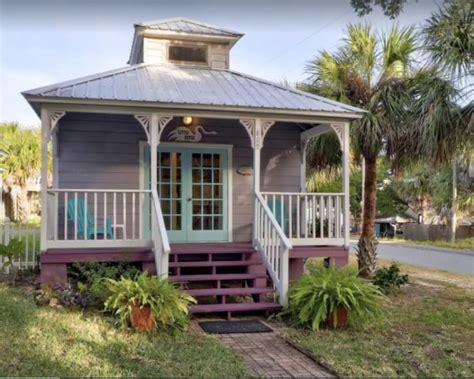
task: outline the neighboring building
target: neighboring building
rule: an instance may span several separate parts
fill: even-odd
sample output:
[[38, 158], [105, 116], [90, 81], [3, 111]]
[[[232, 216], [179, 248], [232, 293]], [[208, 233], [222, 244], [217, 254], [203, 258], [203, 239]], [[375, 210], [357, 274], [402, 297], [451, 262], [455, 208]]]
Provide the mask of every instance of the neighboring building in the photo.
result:
[[413, 220], [402, 216], [396, 215], [397, 216], [380, 217], [375, 220], [375, 229], [377, 238], [384, 237], [391, 237], [393, 238], [403, 234], [403, 230], [402, 229], [403, 225], [414, 222]]
[[[105, 261], [122, 260], [142, 262], [144, 268], [184, 283], [199, 300], [213, 298], [215, 303], [192, 306], [192, 312], [226, 312], [273, 309], [279, 305], [265, 300], [275, 289], [282, 305], [287, 299], [288, 281], [301, 275], [305, 257], [322, 257], [340, 266], [347, 262], [349, 243], [349, 122], [362, 116], [362, 111], [350, 106], [230, 70], [230, 51], [243, 34], [183, 18], [136, 24], [128, 67], [23, 92], [24, 96], [43, 121], [43, 178], [46, 172], [47, 142], [53, 140], [53, 187], [42, 186], [42, 228], [42, 283], [66, 280], [67, 262], [94, 260]], [[337, 133], [343, 153], [343, 187], [338, 194], [305, 194], [305, 145], [310, 138], [333, 130]], [[251, 295], [253, 302], [233, 303], [232, 298]]]

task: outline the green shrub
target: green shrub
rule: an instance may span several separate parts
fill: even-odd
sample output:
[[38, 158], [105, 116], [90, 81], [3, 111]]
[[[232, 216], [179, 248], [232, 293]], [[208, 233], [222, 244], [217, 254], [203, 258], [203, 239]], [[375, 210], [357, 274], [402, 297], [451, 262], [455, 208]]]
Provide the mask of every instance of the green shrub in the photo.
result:
[[321, 322], [325, 321], [330, 311], [334, 316], [334, 324], [337, 325], [337, 309], [341, 304], [348, 312], [350, 323], [356, 321], [361, 324], [380, 318], [382, 314], [381, 302], [386, 298], [376, 286], [358, 277], [356, 272], [347, 268], [340, 269], [324, 267], [320, 268], [310, 268], [310, 274], [303, 275], [300, 279], [290, 286], [289, 295], [289, 301], [287, 306], [280, 315], [288, 318], [294, 326], [319, 330]]
[[391, 292], [395, 289], [401, 288], [401, 285], [407, 284], [409, 281], [408, 275], [404, 274], [404, 275], [400, 274], [400, 270], [399, 266], [395, 262], [388, 267], [383, 267], [378, 269], [375, 274], [372, 280], [373, 284], [380, 288], [381, 291], [386, 294]]
[[72, 287], [84, 296], [89, 297], [91, 305], [102, 306], [110, 294], [107, 287], [105, 279], [120, 279], [121, 277], [133, 279], [141, 273], [140, 267], [136, 264], [125, 262], [82, 262], [69, 265], [68, 270], [68, 274]]
[[110, 295], [105, 303], [105, 309], [111, 311], [119, 318], [121, 325], [125, 328], [129, 325], [131, 312], [132, 308], [132, 304], [143, 306], [150, 306], [155, 323], [159, 328], [184, 329], [188, 321], [188, 304], [196, 302], [195, 299], [181, 290], [173, 283], [164, 278], [159, 278], [143, 273], [133, 279], [122, 277], [120, 280], [108, 279], [106, 281]]

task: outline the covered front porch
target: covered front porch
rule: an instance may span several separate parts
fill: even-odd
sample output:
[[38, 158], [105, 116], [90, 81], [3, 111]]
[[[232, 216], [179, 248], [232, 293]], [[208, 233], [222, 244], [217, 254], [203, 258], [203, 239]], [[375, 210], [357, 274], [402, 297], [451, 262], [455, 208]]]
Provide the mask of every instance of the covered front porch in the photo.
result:
[[[66, 107], [42, 107], [43, 142], [43, 174], [46, 175], [48, 142], [52, 141], [53, 161], [53, 186], [48, 188], [43, 180], [42, 198], [47, 207], [43, 208], [41, 250], [45, 252], [41, 262], [53, 264], [59, 254], [85, 254], [92, 260], [106, 259], [106, 252], [112, 252], [115, 260], [117, 253], [148, 252], [154, 257], [154, 271], [165, 276], [171, 272], [170, 263], [171, 243], [248, 243], [261, 255], [262, 261], [280, 297], [285, 299], [290, 273], [302, 271], [290, 268], [292, 255], [298, 246], [306, 246], [294, 257], [302, 261], [303, 256], [321, 256], [315, 246], [347, 247], [349, 242], [348, 172], [348, 121], [335, 123], [328, 119], [276, 117], [271, 118], [243, 117], [239, 114], [168, 111], [163, 113], [128, 111], [111, 107], [97, 107], [89, 108], [70, 106]], [[339, 193], [305, 193], [305, 151], [307, 141], [314, 136], [331, 131], [337, 132], [343, 152], [343, 187]], [[194, 130], [202, 126], [200, 141], [173, 140], [177, 130], [182, 130], [184, 116], [192, 117]], [[149, 261], [144, 267], [152, 269]], [[94, 258], [93, 251], [101, 254]]]

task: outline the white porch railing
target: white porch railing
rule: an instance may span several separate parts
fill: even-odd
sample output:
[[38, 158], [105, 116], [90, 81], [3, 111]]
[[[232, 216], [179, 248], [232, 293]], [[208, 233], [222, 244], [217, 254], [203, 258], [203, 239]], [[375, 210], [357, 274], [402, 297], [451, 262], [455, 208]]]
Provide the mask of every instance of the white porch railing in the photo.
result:
[[256, 217], [255, 224], [255, 246], [261, 254], [264, 262], [271, 277], [274, 285], [279, 295], [281, 305], [286, 305], [287, 297], [289, 274], [289, 251], [292, 247], [291, 243], [276, 220], [274, 215], [268, 206], [262, 195], [257, 192], [255, 196]]
[[152, 194], [152, 218], [151, 233], [153, 248], [157, 270], [157, 274], [159, 275], [168, 276], [169, 256], [171, 250], [162, 211], [160, 202], [157, 191], [153, 189]]
[[295, 193], [273, 192], [263, 192], [262, 197], [274, 215], [276, 220], [290, 240], [295, 245], [344, 245], [344, 228], [349, 227], [344, 224], [344, 193]]
[[143, 190], [67, 189], [48, 189], [47, 232], [47, 240], [45, 246], [49, 248], [121, 247], [149, 247], [153, 248], [158, 275], [167, 275], [170, 246], [157, 191]]
[[145, 246], [150, 244], [150, 231], [151, 191], [141, 190], [78, 189], [48, 189], [47, 234], [46, 247], [51, 248], [80, 247], [124, 247]]
[[[38, 263], [38, 258], [40, 250], [40, 229], [37, 227], [28, 225], [14, 224], [8, 221], [0, 224], [0, 243], [4, 244], [8, 244], [11, 239], [15, 238], [23, 242], [24, 250], [20, 258], [14, 261], [13, 264], [20, 269], [26, 269], [35, 268]], [[0, 257], [0, 268], [8, 272], [9, 268], [4, 266], [4, 260]]]

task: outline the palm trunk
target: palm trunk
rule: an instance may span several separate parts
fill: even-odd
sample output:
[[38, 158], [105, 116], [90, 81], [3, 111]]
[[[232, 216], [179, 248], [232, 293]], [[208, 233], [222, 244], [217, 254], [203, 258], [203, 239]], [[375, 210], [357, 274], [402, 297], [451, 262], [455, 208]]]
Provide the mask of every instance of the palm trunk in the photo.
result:
[[377, 264], [377, 258], [376, 249], [377, 243], [375, 236], [374, 226], [376, 213], [376, 187], [377, 183], [376, 164], [376, 158], [365, 158], [364, 201], [362, 226], [362, 232], [358, 244], [357, 255], [358, 261], [359, 275], [366, 278], [370, 277], [375, 272]]
[[28, 196], [28, 189], [27, 184], [24, 184], [20, 185], [20, 195], [18, 199], [18, 211], [19, 221], [23, 224], [27, 223], [29, 219], [30, 211], [30, 206]]

